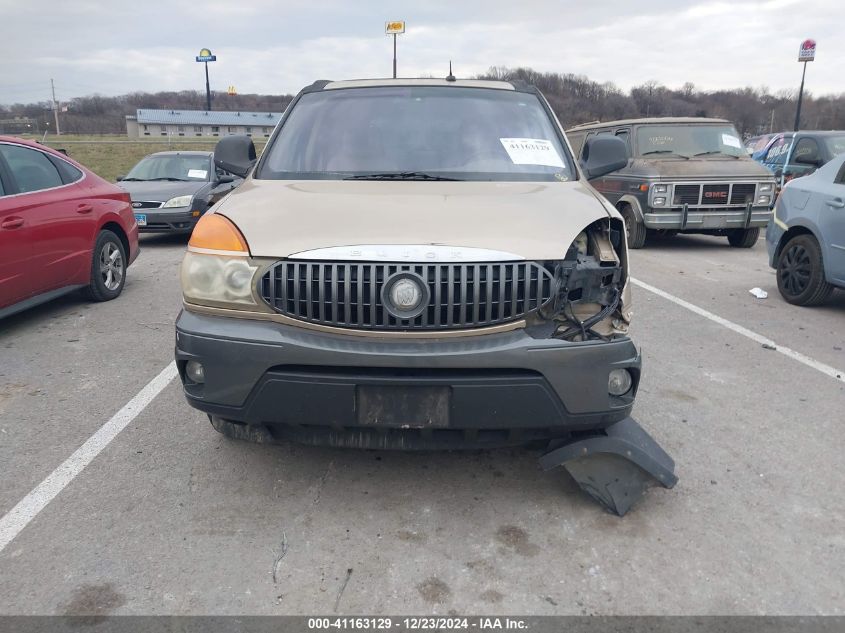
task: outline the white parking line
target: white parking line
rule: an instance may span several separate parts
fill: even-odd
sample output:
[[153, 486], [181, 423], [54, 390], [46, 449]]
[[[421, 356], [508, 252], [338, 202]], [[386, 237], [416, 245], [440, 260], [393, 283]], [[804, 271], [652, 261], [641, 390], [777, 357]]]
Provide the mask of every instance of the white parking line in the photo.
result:
[[68, 458], [31, 491], [0, 520], [0, 552], [83, 470], [126, 426], [142, 412], [145, 408], [177, 375], [176, 362], [171, 362], [123, 407]]
[[762, 345], [766, 345], [786, 356], [841, 382], [845, 382], [845, 372], [823, 363], [765, 337], [744, 327], [708, 311], [662, 290], [637, 279], [631, 278], [632, 283], [646, 290], [725, 327]]

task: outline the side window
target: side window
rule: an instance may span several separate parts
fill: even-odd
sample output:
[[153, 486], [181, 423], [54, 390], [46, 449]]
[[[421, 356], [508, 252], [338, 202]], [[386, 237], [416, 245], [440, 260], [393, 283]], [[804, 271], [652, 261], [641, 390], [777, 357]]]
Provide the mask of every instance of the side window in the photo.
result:
[[583, 146], [585, 138], [585, 133], [576, 133], [571, 134], [567, 133], [567, 137], [571, 145], [573, 153], [576, 157], [580, 156], [581, 150]]
[[834, 180], [835, 184], [845, 185], [845, 163], [844, 161], [838, 172]]
[[70, 184], [83, 178], [83, 172], [66, 162], [53, 156], [48, 157], [58, 170], [64, 184]]
[[[814, 139], [805, 137], [799, 140], [791, 158], [791, 163], [808, 164], [804, 161], [811, 161], [818, 160], [820, 155], [818, 144]], [[803, 161], [798, 161], [799, 157], [803, 159]]]
[[58, 170], [48, 157], [42, 152], [29, 148], [16, 145], [5, 144], [0, 146], [0, 151], [7, 162], [13, 177], [21, 193], [31, 192], [60, 186], [64, 184]]
[[1, 197], [7, 194], [5, 194], [5, 190], [3, 185], [2, 178], [0, 178], [0, 197]]
[[625, 142], [626, 146], [628, 149], [628, 156], [631, 157], [631, 151], [629, 138], [630, 136], [630, 129], [621, 129], [616, 131], [616, 136]]
[[791, 138], [780, 136], [772, 143], [767, 152], [764, 161], [765, 163], [775, 165], [782, 165], [784, 164], [791, 145]]

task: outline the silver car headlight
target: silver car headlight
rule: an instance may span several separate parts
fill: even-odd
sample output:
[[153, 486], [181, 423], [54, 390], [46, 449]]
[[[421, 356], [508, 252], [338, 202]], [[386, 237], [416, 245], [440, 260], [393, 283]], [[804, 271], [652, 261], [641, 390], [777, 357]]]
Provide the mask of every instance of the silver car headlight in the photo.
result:
[[193, 196], [191, 195], [183, 195], [176, 197], [172, 198], [166, 202], [163, 206], [163, 208], [184, 207], [190, 207]]
[[766, 194], [764, 193], [772, 194], [774, 187], [774, 183], [768, 182], [766, 183], [760, 183], [758, 186], [758, 194]]
[[255, 275], [258, 269], [246, 257], [218, 255], [190, 252], [185, 255], [181, 268], [181, 282], [184, 300], [189, 303], [193, 303], [223, 307], [230, 305], [235, 308], [246, 306], [253, 307], [257, 306], [253, 293]]

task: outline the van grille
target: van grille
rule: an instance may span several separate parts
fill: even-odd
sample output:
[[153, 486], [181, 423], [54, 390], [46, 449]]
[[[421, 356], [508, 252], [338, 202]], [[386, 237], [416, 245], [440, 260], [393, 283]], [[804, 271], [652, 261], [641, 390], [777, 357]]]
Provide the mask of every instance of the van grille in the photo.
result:
[[746, 206], [749, 202], [753, 204], [756, 188], [756, 183], [704, 183], [700, 184], [675, 184], [672, 199], [672, 206], [679, 207], [686, 204], [690, 207], [699, 207]]
[[[537, 262], [479, 263], [437, 263], [329, 262], [284, 260], [274, 264], [259, 282], [259, 293], [270, 306], [283, 315], [312, 323], [338, 327], [372, 330], [441, 330], [486, 327], [518, 320], [550, 299], [552, 274]], [[382, 290], [387, 280], [400, 272], [411, 272], [425, 280], [429, 291], [429, 301], [422, 313], [412, 318], [399, 318], [390, 314], [383, 305]]]

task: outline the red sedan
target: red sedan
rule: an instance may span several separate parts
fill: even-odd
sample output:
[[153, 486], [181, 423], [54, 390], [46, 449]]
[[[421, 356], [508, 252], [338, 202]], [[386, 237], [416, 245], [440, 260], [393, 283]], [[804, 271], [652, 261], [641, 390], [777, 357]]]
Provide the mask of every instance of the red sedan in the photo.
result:
[[125, 284], [127, 268], [139, 254], [138, 229], [131, 206], [129, 194], [60, 153], [37, 143], [16, 138], [0, 136], [0, 318], [25, 309], [76, 289], [81, 289], [93, 301], [107, 301], [119, 296]]

